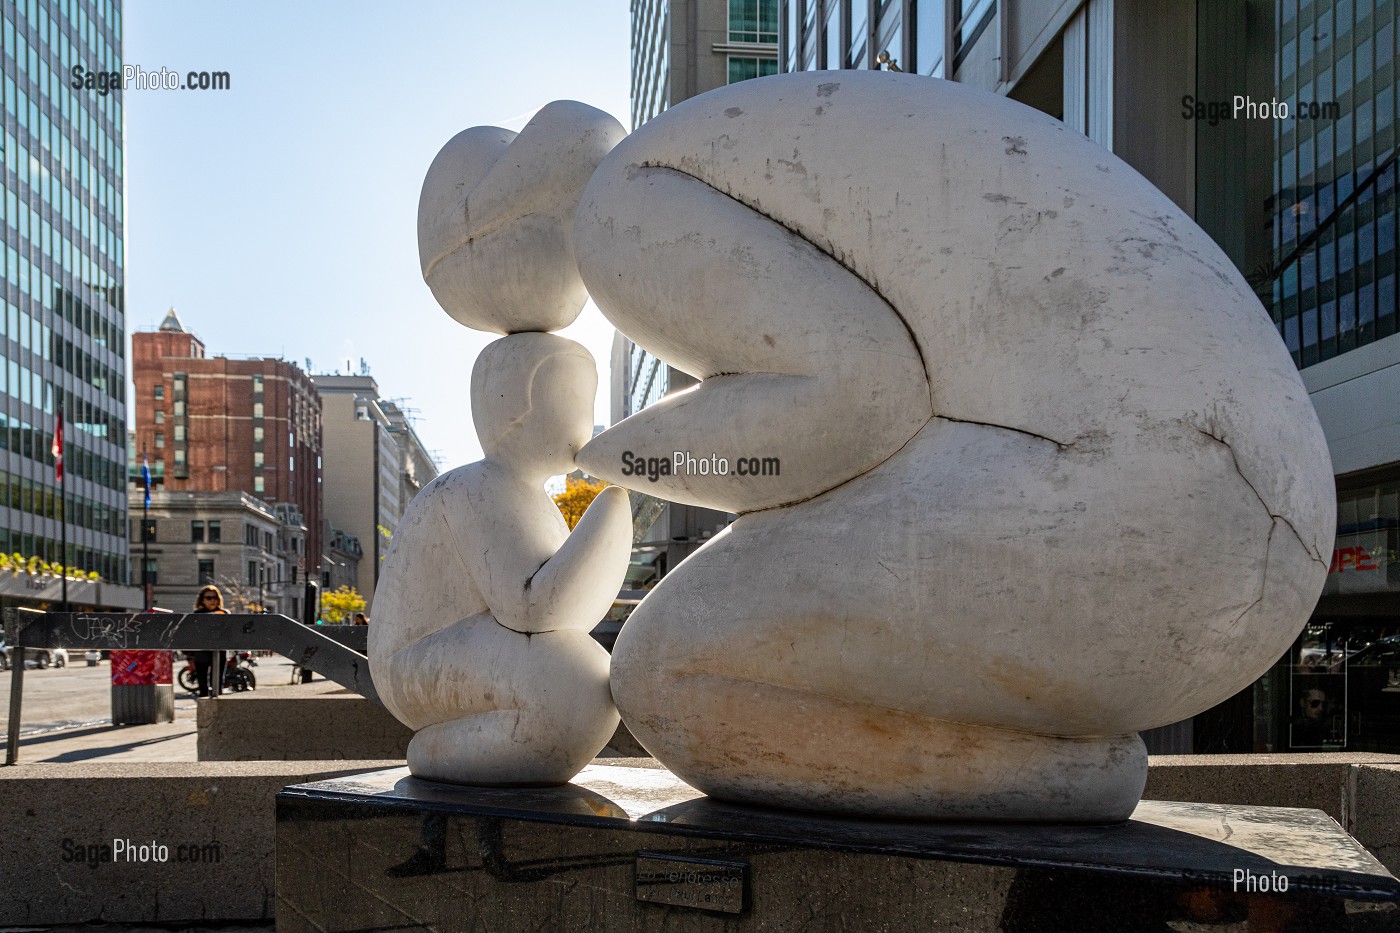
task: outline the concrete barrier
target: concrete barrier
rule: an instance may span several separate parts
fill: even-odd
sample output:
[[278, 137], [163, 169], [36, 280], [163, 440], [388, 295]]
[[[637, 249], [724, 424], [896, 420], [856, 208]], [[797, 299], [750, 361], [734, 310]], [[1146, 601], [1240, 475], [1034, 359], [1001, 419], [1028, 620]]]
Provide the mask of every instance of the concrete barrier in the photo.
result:
[[1394, 874], [1400, 877], [1400, 764], [1386, 765], [1360, 765], [1353, 769], [1347, 819], [1342, 821], [1345, 828]]
[[0, 769], [0, 880], [0, 926], [73, 925], [91, 922], [168, 923], [268, 919], [274, 910], [274, 795], [288, 784], [397, 765], [391, 761], [322, 762], [122, 763], [30, 764]]
[[296, 686], [264, 687], [246, 693], [229, 693], [217, 698], [197, 701], [197, 754], [201, 761], [404, 759], [412, 733], [379, 704], [366, 699], [330, 681]]
[[[338, 775], [401, 766], [398, 760], [267, 761], [35, 764], [0, 769], [0, 922], [0, 926], [78, 924], [90, 922], [164, 923], [268, 920], [274, 913], [275, 794], [284, 786]], [[1314, 755], [1190, 756], [1152, 757], [1146, 796], [1157, 799], [1317, 808], [1332, 815], [1394, 873], [1400, 874], [1400, 756], [1322, 754]], [[606, 759], [599, 764], [654, 766], [654, 761]], [[132, 847], [117, 851], [117, 840]], [[240, 701], [218, 700], [232, 708]]]
[[[412, 733], [376, 702], [371, 702], [329, 681], [304, 685], [268, 687], [245, 693], [232, 693], [213, 700], [197, 701], [197, 748], [200, 761], [231, 760], [314, 760], [404, 758]], [[648, 755], [621, 723], [602, 754], [635, 757]]]
[[1311, 808], [1320, 809], [1336, 820], [1394, 874], [1400, 875], [1400, 754], [1342, 753], [1151, 756], [1144, 799], [1181, 800], [1209, 803]]

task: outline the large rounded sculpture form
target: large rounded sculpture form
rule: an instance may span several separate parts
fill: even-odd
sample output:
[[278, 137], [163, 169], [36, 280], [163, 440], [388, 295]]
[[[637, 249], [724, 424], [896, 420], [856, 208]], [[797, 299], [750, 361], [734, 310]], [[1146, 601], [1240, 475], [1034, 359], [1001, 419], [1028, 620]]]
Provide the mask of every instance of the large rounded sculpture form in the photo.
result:
[[[1126, 164], [1060, 122], [1014, 102], [951, 83], [883, 72], [791, 74], [737, 84], [678, 105], [628, 137], [604, 159], [582, 196], [572, 240], [585, 284], [608, 318], [640, 345], [703, 382], [644, 410], [591, 441], [577, 459], [592, 474], [637, 486], [626, 465], [648, 457], [672, 463], [645, 491], [742, 517], [662, 580], [624, 626], [612, 658], [612, 695], [636, 738], [681, 778], [712, 795], [737, 801], [914, 818], [1116, 820], [1131, 813], [1145, 782], [1146, 754], [1136, 732], [1188, 718], [1246, 687], [1286, 650], [1310, 613], [1325, 578], [1335, 519], [1329, 454], [1305, 390], [1271, 322], [1230, 260], [1182, 211]], [[687, 457], [728, 462], [728, 473], [687, 469]]]

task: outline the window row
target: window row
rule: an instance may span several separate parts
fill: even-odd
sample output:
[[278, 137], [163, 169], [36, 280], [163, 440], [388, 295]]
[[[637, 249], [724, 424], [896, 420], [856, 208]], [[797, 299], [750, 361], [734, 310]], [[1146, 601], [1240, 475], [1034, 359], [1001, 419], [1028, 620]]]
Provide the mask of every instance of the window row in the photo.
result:
[[64, 503], [55, 487], [0, 470], [0, 503], [18, 511], [58, 521], [65, 513], [68, 524], [100, 533], [121, 536], [124, 527], [125, 510], [68, 493]]
[[24, 558], [37, 557], [48, 562], [56, 562], [79, 568], [86, 572], [96, 571], [105, 581], [127, 584], [128, 566], [126, 555], [94, 550], [69, 542], [65, 554], [59, 541], [19, 530], [0, 527], [0, 551], [19, 555]]
[[[52, 426], [37, 429], [26, 421], [0, 413], [0, 448], [46, 465], [52, 465], [51, 445], [52, 441]], [[75, 444], [70, 435], [65, 444], [65, 467], [68, 473], [87, 479], [100, 486], [111, 489], [120, 488], [121, 468], [117, 463]]]
[[951, 16], [954, 26], [954, 55], [958, 61], [980, 38], [997, 10], [995, 0], [803, 0], [781, 0], [782, 46], [780, 55], [784, 71], [882, 67], [882, 53], [888, 53], [888, 64], [903, 71], [937, 77], [944, 77], [946, 18]]

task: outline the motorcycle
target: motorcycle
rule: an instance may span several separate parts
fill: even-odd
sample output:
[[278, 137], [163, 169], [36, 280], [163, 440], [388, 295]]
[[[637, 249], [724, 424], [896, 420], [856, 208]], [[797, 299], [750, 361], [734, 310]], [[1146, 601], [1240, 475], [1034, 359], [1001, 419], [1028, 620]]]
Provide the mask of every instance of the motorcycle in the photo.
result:
[[[229, 652], [224, 667], [222, 689], [226, 691], [241, 692], [256, 689], [256, 678], [251, 669], [257, 663], [251, 652]], [[192, 694], [197, 693], [198, 685], [193, 662], [187, 658], [185, 666], [178, 672], [177, 681], [181, 688]]]

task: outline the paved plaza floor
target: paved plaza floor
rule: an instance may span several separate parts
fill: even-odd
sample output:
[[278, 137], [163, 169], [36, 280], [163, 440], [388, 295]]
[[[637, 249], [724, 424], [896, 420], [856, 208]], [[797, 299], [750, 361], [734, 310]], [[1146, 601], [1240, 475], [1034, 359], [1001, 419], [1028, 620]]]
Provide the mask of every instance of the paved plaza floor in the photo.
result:
[[[196, 706], [194, 696], [175, 686], [175, 722], [117, 726], [111, 722], [110, 667], [106, 661], [89, 668], [79, 654], [67, 668], [26, 669], [22, 707], [20, 751], [20, 763], [56, 763], [85, 761], [142, 762], [196, 761]], [[283, 657], [260, 657], [254, 671], [261, 689], [284, 688], [291, 683], [293, 664]], [[8, 723], [11, 671], [0, 672], [0, 696], [3, 700], [4, 724]]]

